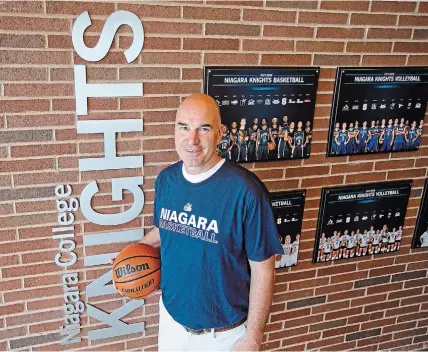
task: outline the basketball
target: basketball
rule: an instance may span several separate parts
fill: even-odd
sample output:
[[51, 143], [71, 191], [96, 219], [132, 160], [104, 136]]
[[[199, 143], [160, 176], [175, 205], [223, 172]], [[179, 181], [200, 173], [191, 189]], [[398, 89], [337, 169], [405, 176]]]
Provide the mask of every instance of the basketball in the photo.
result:
[[152, 292], [159, 288], [161, 275], [160, 269], [161, 265], [160, 254], [156, 249], [146, 244], [137, 243], [126, 247], [119, 253], [114, 262], [113, 271], [113, 280], [116, 287], [123, 295], [133, 299], [143, 299]]
[[276, 146], [275, 142], [272, 142], [268, 143], [268, 150], [273, 151], [271, 150], [275, 150]]

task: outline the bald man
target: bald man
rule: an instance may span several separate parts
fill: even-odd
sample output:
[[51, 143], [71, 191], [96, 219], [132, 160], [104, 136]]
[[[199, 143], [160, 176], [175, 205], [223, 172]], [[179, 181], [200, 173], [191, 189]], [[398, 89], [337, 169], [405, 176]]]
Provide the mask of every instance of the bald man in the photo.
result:
[[257, 177], [246, 169], [219, 157], [215, 151], [221, 137], [219, 109], [215, 101], [207, 95], [197, 94], [186, 98], [177, 110], [175, 126], [175, 146], [181, 161], [165, 169], [158, 175], [155, 185], [154, 228], [140, 241], [161, 249], [162, 268], [159, 333], [159, 351], [181, 350], [192, 351], [259, 351], [272, 298], [274, 281], [274, 256], [282, 252], [267, 190]]

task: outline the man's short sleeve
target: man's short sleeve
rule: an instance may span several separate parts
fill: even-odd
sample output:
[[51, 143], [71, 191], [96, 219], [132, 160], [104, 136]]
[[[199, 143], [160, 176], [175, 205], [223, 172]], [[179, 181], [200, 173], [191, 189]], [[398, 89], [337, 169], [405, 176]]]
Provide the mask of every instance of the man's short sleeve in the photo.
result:
[[160, 210], [158, 209], [159, 205], [160, 190], [160, 186], [159, 185], [161, 181], [160, 180], [160, 176], [159, 174], [155, 181], [155, 185], [154, 204], [153, 223], [154, 226], [159, 227]]
[[244, 225], [245, 247], [247, 254], [249, 260], [259, 262], [267, 259], [276, 254], [283, 254], [282, 247], [278, 237], [277, 229], [269, 197], [263, 192], [259, 199], [255, 199], [247, 205], [247, 208]]

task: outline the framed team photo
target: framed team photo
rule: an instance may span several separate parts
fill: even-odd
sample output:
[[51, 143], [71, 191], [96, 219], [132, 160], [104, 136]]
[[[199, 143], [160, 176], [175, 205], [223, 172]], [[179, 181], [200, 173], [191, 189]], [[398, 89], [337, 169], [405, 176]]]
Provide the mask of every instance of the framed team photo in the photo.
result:
[[420, 144], [428, 96], [428, 67], [385, 67], [381, 68], [359, 67], [345, 67], [337, 69], [335, 86], [331, 114], [327, 153], [329, 157], [338, 156], [377, 153], [386, 153], [418, 150]]
[[219, 156], [235, 162], [251, 162], [309, 158], [311, 148], [314, 112], [319, 73], [319, 68], [289, 67], [205, 67], [204, 76], [204, 92], [215, 99], [220, 109], [222, 122], [222, 137], [217, 149]]
[[425, 182], [425, 184], [420, 206], [416, 225], [412, 243], [412, 248], [428, 248], [428, 178]]
[[300, 191], [279, 192], [271, 193], [271, 198], [272, 206], [277, 226], [279, 237], [284, 250], [284, 255], [277, 255], [275, 259], [275, 269], [297, 265], [301, 232], [304, 209], [306, 191], [298, 190]]
[[328, 188], [323, 188], [321, 198], [320, 207], [313, 258], [313, 263], [331, 261], [399, 251], [403, 232], [404, 221], [412, 184], [411, 180], [364, 184], [360, 185]]

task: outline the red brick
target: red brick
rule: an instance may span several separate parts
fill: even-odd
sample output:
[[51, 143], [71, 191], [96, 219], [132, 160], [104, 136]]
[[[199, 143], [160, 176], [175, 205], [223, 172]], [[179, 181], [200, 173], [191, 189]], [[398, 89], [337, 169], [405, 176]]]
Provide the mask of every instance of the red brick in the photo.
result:
[[405, 265], [399, 265], [395, 266], [392, 266], [381, 268], [374, 269], [370, 270], [369, 277], [387, 275], [385, 274], [390, 274], [404, 272], [405, 270]]
[[208, 53], [204, 55], [204, 64], [209, 65], [218, 65], [222, 64], [233, 65], [256, 65], [258, 61], [258, 54], [251, 54], [219, 53]]
[[333, 276], [331, 279], [331, 284], [333, 284], [348, 281], [353, 281], [361, 279], [367, 278], [368, 271], [358, 271], [358, 272], [340, 275], [338, 276]]
[[328, 302], [330, 302], [359, 297], [363, 296], [365, 293], [366, 292], [362, 289], [356, 290], [354, 288], [354, 290], [342, 292], [334, 294], [329, 294], [328, 297]]
[[302, 180], [302, 186], [303, 188], [310, 187], [325, 186], [338, 185], [343, 184], [344, 177], [342, 176], [329, 176], [327, 177], [306, 178]]
[[128, 110], [154, 109], [165, 108], [177, 108], [179, 104], [179, 100], [178, 97], [167, 97], [163, 98], [155, 97], [147, 97], [145, 98], [143, 97], [138, 99], [130, 98], [121, 98], [121, 108]]
[[296, 18], [296, 12], [292, 11], [269, 10], [251, 9], [244, 9], [243, 16], [243, 21], [253, 21], [266, 23], [267, 22], [289, 22], [294, 23]]
[[188, 19], [199, 19], [211, 21], [219, 20], [222, 21], [239, 21], [240, 17], [240, 9], [220, 8], [198, 7], [193, 7], [183, 6], [183, 18]]
[[309, 54], [262, 54], [262, 60], [261, 64], [266, 65], [294, 65], [298, 66], [305, 65], [310, 65], [311, 57]]
[[71, 65], [72, 56], [69, 52], [53, 51], [32, 51], [30, 56], [26, 51], [12, 50], [0, 50], [0, 64], [13, 64], [18, 65], [22, 64], [45, 65], [53, 64], [66, 65]]
[[112, 14], [115, 10], [114, 3], [94, 2], [86, 4], [82, 3], [77, 3], [70, 1], [48, 1], [46, 4], [46, 14], [55, 14], [66, 15], [64, 14], [73, 15], [80, 15], [82, 12], [87, 11], [92, 15], [108, 15]]
[[387, 53], [391, 52], [392, 47], [392, 43], [382, 42], [366, 42], [362, 43], [354, 42], [348, 42], [346, 47], [346, 51], [349, 52], [370, 53], [368, 52], [379, 53]]
[[[272, 333], [269, 334], [269, 340], [275, 340], [293, 336], [305, 334], [307, 333], [309, 328], [306, 326], [302, 326], [304, 327], [299, 327], [297, 328], [284, 330]], [[280, 326], [278, 330], [281, 329], [282, 325], [283, 324], [275, 324]], [[291, 343], [295, 343], [294, 341]]]
[[384, 172], [380, 172], [378, 173], [368, 173], [354, 174], [350, 174], [346, 175], [346, 183], [356, 183], [367, 182], [378, 181], [382, 181], [386, 179], [386, 173]]
[[311, 176], [314, 175], [319, 175], [328, 174], [329, 172], [329, 166], [325, 165], [327, 166], [320, 166], [301, 168], [303, 167], [294, 168], [290, 168], [286, 169], [286, 176], [287, 178]]
[[35, 272], [42, 274], [50, 272], [56, 272], [62, 270], [54, 263], [50, 263], [46, 264], [36, 264], [24, 266], [16, 267], [2, 268], [3, 278], [10, 278], [24, 276], [28, 276]]
[[134, 13], [141, 18], [180, 18], [181, 14], [181, 10], [179, 6], [164, 6], [141, 4], [135, 4], [117, 3], [118, 10], [125, 10]]
[[205, 38], [201, 39], [197, 38], [184, 38], [183, 41], [183, 50], [198, 50], [202, 51], [209, 50], [239, 50], [239, 40], [233, 39], [223, 39]]
[[249, 25], [235, 24], [205, 23], [205, 35], [213, 35], [234, 36], [259, 36], [261, 30], [259, 25]]
[[384, 28], [369, 28], [367, 34], [367, 38], [370, 39], [410, 39], [412, 34], [412, 30], [410, 29], [406, 29]]
[[331, 173], [333, 174], [342, 173], [349, 173], [360, 172], [369, 171], [373, 170], [373, 164], [372, 162], [368, 162], [364, 163], [358, 162], [360, 163], [348, 163], [345, 165], [334, 165], [333, 164]]
[[339, 309], [342, 309], [347, 308], [351, 305], [349, 300], [345, 301], [335, 302], [328, 304], [323, 304], [321, 305], [316, 307], [312, 307], [312, 311], [311, 314], [325, 313], [331, 311], [335, 311]]
[[181, 64], [199, 64], [201, 60], [201, 55], [198, 53], [176, 52], [146, 52], [142, 54], [141, 59], [143, 64], [161, 64], [168, 65], [172, 64], [176, 65]]
[[411, 288], [421, 286], [428, 285], [428, 278], [421, 278], [423, 279], [412, 280], [406, 281], [404, 284], [404, 288]]
[[294, 282], [290, 282], [289, 286], [291, 291], [295, 290], [298, 290], [311, 287], [327, 285], [329, 281], [329, 278], [320, 278], [316, 279], [309, 280]]
[[156, 83], [144, 83], [144, 90], [145, 94], [171, 95], [172, 94], [192, 94], [200, 92], [201, 85], [199, 82], [195, 83], [191, 82], [181, 83], [175, 83], [171, 82], [167, 84], [163, 83]]
[[[330, 286], [316, 288], [315, 293], [316, 296], [328, 293], [332, 293], [344, 291], [348, 291], [352, 289], [353, 287], [353, 283], [349, 282], [351, 283], [344, 283], [333, 285], [328, 285]], [[330, 294], [328, 298], [330, 298], [331, 295]]]
[[[144, 41], [144, 50], [181, 50], [181, 38], [151, 37], [146, 37]], [[119, 48], [124, 49], [129, 48], [133, 41], [133, 37], [125, 36], [119, 36]]]
[[399, 20], [399, 26], [423, 26], [425, 27], [428, 20], [428, 16], [405, 15], [400, 15]]
[[266, 7], [275, 7], [286, 8], [301, 9], [299, 10], [306, 9], [317, 9], [317, 1], [304, 0], [298, 1], [292, 1], [272, 0], [266, 0]]
[[[218, 5], [231, 6], [239, 6], [237, 7], [245, 6], [258, 7], [262, 7], [263, 5], [263, 1], [261, 0], [241, 0], [243, 1], [237, 0], [206, 0], [207, 5], [208, 4]], [[190, 3], [194, 1], [190, 0]]]
[[371, 8], [371, 12], [390, 12], [395, 13], [400, 12], [413, 12], [416, 8], [416, 2], [410, 1], [386, 1], [388, 2], [380, 1], [373, 1], [372, 4]]
[[294, 47], [294, 42], [290, 40], [269, 40], [265, 39], [259, 40], [243, 39], [243, 50], [246, 51], [293, 51]]
[[0, 12], [9, 13], [32, 13], [30, 14], [39, 13], [43, 13], [43, 4], [40, 2], [25, 1], [21, 1], [15, 0], [17, 1], [9, 2], [5, 1], [1, 3], [0, 4]]
[[331, 10], [352, 11], [368, 11], [369, 7], [369, 1], [359, 1], [351, 2], [324, 0], [321, 3], [320, 8], [323, 10]]
[[0, 47], [9, 48], [45, 48], [45, 37], [42, 35], [32, 35], [4, 34], [0, 34]]
[[337, 318], [348, 317], [354, 315], [356, 315], [362, 313], [363, 309], [363, 307], [355, 307], [357, 308], [346, 309], [333, 312], [326, 313], [325, 320], [339, 319]]
[[338, 13], [330, 12], [332, 13], [324, 12], [300, 12], [298, 22], [301, 23], [325, 24], [347, 24], [348, 14], [342, 13]]
[[21, 67], [5, 67], [0, 69], [0, 78], [3, 82], [12, 81], [46, 81], [48, 76], [48, 70], [45, 68]]
[[338, 336], [340, 337], [335, 337], [327, 339], [322, 338], [317, 341], [308, 343], [307, 346], [308, 349], [318, 349], [319, 347], [328, 346], [332, 344], [336, 344], [344, 341], [344, 337], [342, 336]]
[[2, 16], [2, 20], [0, 24], [0, 29], [5, 30], [14, 31], [12, 30], [28, 31], [49, 32], [53, 31], [58, 32], [70, 32], [70, 27], [68, 19], [62, 19], [30, 17]]
[[297, 41], [296, 44], [296, 51], [303, 52], [343, 52], [344, 46], [344, 42], [339, 42], [319, 41]]
[[358, 65], [360, 60], [360, 56], [356, 55], [327, 55], [315, 54], [314, 57], [314, 65], [324, 65], [328, 66], [341, 65]]
[[415, 321], [413, 322], [407, 322], [399, 324], [388, 324], [388, 326], [384, 326], [382, 331], [383, 333], [387, 333], [392, 332], [405, 330], [414, 328], [416, 326], [416, 322]]
[[319, 27], [317, 30], [316, 38], [326, 38], [349, 39], [363, 39], [364, 35], [364, 29], [362, 28], [348, 28], [328, 27]]
[[182, 71], [182, 80], [201, 80], [203, 76], [203, 73], [201, 69], [197, 68], [183, 68]]
[[406, 56], [402, 55], [363, 55], [363, 65], [372, 66], [400, 66], [405, 65], [406, 60]]
[[353, 13], [351, 16], [351, 24], [358, 25], [363, 25], [386, 26], [394, 26], [396, 23], [397, 17], [396, 15], [374, 14], [359, 14]]
[[358, 325], [347, 325], [339, 328], [323, 331], [323, 336], [322, 334], [323, 339], [326, 338], [339, 335], [345, 335], [345, 333], [350, 333], [358, 331], [360, 326]]
[[9, 161], [2, 161], [2, 172], [14, 172], [25, 171], [44, 170], [55, 169], [55, 159], [28, 159], [23, 161], [19, 160]]
[[404, 169], [406, 170], [394, 171], [388, 171], [388, 179], [398, 179], [411, 178], [415, 178], [424, 177], [425, 175], [425, 169]]
[[312, 27], [294, 26], [282, 26], [264, 25], [263, 36], [266, 37], [271, 37], [294, 38], [312, 38], [314, 34], [314, 30]]
[[36, 100], [3, 100], [0, 109], [0, 113], [15, 113], [28, 112], [32, 111], [37, 112], [49, 111], [49, 100], [44, 100], [38, 99]]
[[424, 42], [397, 42], [394, 45], [394, 47], [393, 51], [395, 52], [410, 53], [426, 53], [428, 50], [428, 44]]
[[[201, 23], [175, 22], [157, 22], [159, 21], [152, 22], [148, 21], [144, 21], [144, 29], [146, 33], [155, 34], [171, 34], [175, 35], [184, 34], [202, 34], [202, 30], [203, 28]], [[143, 51], [142, 56], [143, 57], [149, 53]]]
[[47, 172], [39, 173], [23, 174], [19, 174], [14, 176], [15, 184], [17, 186], [29, 185], [44, 184], [51, 184], [53, 185], [61, 183], [64, 184], [74, 183], [79, 181], [79, 175], [78, 171], [70, 171], [68, 172], [63, 171], [59, 172]]

